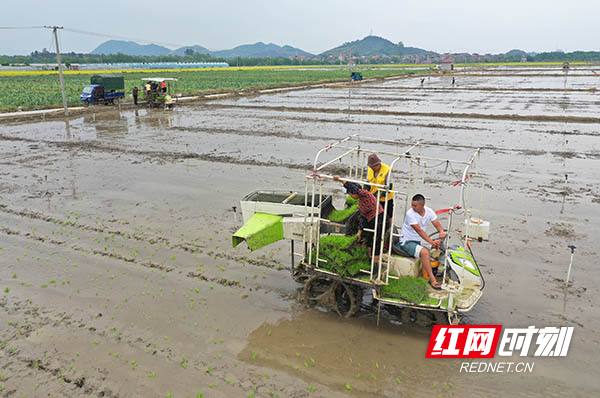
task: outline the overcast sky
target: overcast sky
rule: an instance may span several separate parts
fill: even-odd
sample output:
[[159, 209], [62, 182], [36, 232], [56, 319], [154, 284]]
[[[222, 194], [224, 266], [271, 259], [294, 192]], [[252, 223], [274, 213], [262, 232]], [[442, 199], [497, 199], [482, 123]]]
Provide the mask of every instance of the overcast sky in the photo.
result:
[[[258, 42], [288, 44], [312, 53], [319, 53], [348, 41], [356, 40], [372, 33], [395, 42], [403, 41], [405, 45], [441, 52], [500, 53], [516, 48], [535, 52], [560, 50], [600, 50], [600, 31], [597, 26], [600, 15], [600, 0], [459, 0], [449, 1], [361, 0], [225, 0], [221, 1], [183, 0], [172, 1], [158, 0], [19, 0], [3, 1], [0, 26], [62, 25], [66, 28], [82, 30], [161, 44], [171, 47], [199, 44], [212, 50], [232, 48], [237, 45]], [[0, 30], [0, 54], [29, 54], [32, 50], [53, 49], [50, 31], [30, 29], [26, 30]], [[61, 36], [63, 51], [89, 52], [108, 38], [62, 31]]]

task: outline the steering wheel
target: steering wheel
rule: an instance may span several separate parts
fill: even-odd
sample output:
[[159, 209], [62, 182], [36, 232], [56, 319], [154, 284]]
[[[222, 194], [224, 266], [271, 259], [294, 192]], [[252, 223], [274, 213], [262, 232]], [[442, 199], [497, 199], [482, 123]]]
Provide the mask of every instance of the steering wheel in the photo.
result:
[[[446, 245], [449, 235], [447, 234], [445, 238], [440, 240], [440, 245], [439, 250], [441, 250], [442, 254], [444, 254], [446, 250]], [[432, 240], [436, 240], [439, 234], [439, 231], [432, 232], [434, 233], [429, 234], [429, 236]], [[437, 249], [435, 249], [429, 244], [427, 244], [429, 247], [430, 252]], [[443, 231], [447, 233], [446, 229]]]

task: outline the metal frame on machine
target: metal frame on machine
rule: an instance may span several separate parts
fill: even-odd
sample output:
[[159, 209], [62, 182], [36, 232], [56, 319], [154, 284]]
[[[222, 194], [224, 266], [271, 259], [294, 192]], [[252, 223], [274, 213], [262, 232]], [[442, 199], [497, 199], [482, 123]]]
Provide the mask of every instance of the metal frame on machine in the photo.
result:
[[[361, 185], [367, 184], [378, 188], [376, 199], [380, 203], [381, 194], [394, 193], [396, 197], [403, 197], [405, 204], [404, 209], [405, 213], [409, 205], [409, 192], [403, 192], [393, 189], [391, 184], [394, 168], [400, 159], [410, 159], [410, 170], [408, 186], [414, 185], [414, 192], [418, 181], [419, 169], [428, 167], [422, 162], [429, 161], [443, 162], [439, 165], [446, 164], [446, 168], [453, 164], [464, 165], [461, 179], [455, 185], [461, 185], [458, 204], [447, 211], [450, 213], [447, 231], [452, 231], [453, 214], [464, 214], [465, 219], [469, 219], [471, 212], [467, 204], [467, 189], [471, 180], [478, 175], [478, 163], [480, 148], [476, 149], [471, 157], [466, 161], [444, 159], [420, 155], [426, 145], [419, 142], [412, 144], [402, 152], [393, 152], [368, 149], [360, 146], [366, 142], [399, 145], [398, 141], [380, 139], [356, 135], [352, 135], [324, 147], [316, 154], [313, 164], [313, 170], [306, 176], [305, 187], [305, 198], [304, 225], [305, 231], [303, 235], [304, 253], [294, 253], [292, 248], [292, 262], [294, 255], [303, 256], [303, 262], [310, 267], [329, 274], [330, 272], [319, 268], [319, 264], [327, 261], [319, 258], [319, 249], [321, 225], [320, 209], [316, 209], [315, 203], [321, 203], [323, 192], [323, 182], [328, 179], [333, 180], [333, 176], [321, 172], [336, 161], [342, 162], [347, 158], [349, 167], [349, 174], [343, 180], [357, 183]], [[385, 185], [374, 184], [366, 181], [366, 162], [368, 153], [376, 153], [393, 157]], [[398, 278], [389, 274], [393, 238], [401, 236], [394, 232], [393, 224], [388, 236], [387, 265], [384, 269], [384, 284], [388, 284], [390, 278]], [[381, 241], [376, 279], [381, 280], [385, 238], [385, 233], [380, 237]], [[318, 163], [322, 154], [331, 150], [345, 150], [342, 154], [320, 165]], [[469, 223], [465, 223], [465, 229], [462, 240], [466, 249], [469, 239]], [[373, 233], [373, 249], [376, 245], [378, 220], [376, 217], [374, 229], [364, 229]], [[448, 291], [451, 296], [460, 291], [452, 288], [443, 282], [442, 289]], [[373, 287], [374, 256], [371, 256], [370, 283]], [[383, 217], [383, 225], [382, 230], [386, 232], [388, 217]], [[445, 257], [445, 271], [448, 267], [449, 255], [447, 250]], [[316, 252], [314, 264], [312, 258], [313, 246]], [[475, 173], [469, 174], [470, 169], [475, 165], [476, 169]], [[392, 225], [397, 207], [395, 205], [392, 216]], [[384, 214], [387, 214], [388, 201], [384, 206]], [[413, 164], [416, 164], [416, 171], [413, 171]], [[416, 151], [417, 155], [410, 152]], [[421, 179], [424, 180], [424, 172]], [[416, 173], [417, 178], [413, 178]]]

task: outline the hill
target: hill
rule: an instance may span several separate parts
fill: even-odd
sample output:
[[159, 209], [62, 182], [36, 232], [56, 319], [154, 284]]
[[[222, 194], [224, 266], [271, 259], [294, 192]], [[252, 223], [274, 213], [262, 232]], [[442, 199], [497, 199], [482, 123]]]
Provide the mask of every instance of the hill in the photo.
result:
[[251, 44], [240, 45], [232, 49], [215, 51], [211, 51], [204, 47], [199, 45], [181, 47], [174, 50], [154, 44], [143, 45], [130, 41], [110, 40], [101, 44], [90, 53], [93, 54], [122, 54], [138, 56], [154, 56], [173, 55], [184, 56], [186, 50], [191, 49], [196, 53], [205, 54], [209, 54], [214, 57], [229, 58], [241, 57], [246, 58], [282, 57], [287, 58], [293, 56], [300, 56], [313, 57], [313, 54], [288, 45], [280, 46], [272, 43], [266, 44], [262, 42]]
[[204, 54], [209, 54], [210, 50], [202, 46], [198, 45], [192, 45], [194, 46], [189, 46], [181, 47], [173, 51], [172, 50], [172, 54], [180, 56], [184, 56], [186, 50], [191, 50], [195, 52], [195, 53]]
[[288, 45], [280, 46], [272, 43], [266, 44], [262, 42], [256, 42], [258, 43], [241, 45], [229, 50], [211, 51], [211, 56], [227, 58], [243, 57], [247, 58], [252, 57], [281, 57], [302, 56], [311, 57], [314, 55], [305, 51]]
[[509, 56], [518, 57], [525, 56], [528, 54], [524, 51], [519, 49], [512, 49], [504, 54], [505, 56]]
[[351, 42], [345, 43], [339, 46], [319, 54], [320, 57], [325, 58], [332, 56], [336, 57], [342, 54], [349, 55], [351, 50], [353, 56], [379, 56], [383, 55], [392, 56], [399, 56], [413, 54], [422, 54], [424, 55], [432, 52], [423, 49], [412, 47], [405, 47], [402, 43], [396, 44], [384, 38], [376, 36], [366, 36], [365, 38]]
[[90, 53], [93, 54], [115, 54], [119, 53], [128, 55], [143, 56], [155, 56], [166, 55], [172, 52], [171, 49], [161, 46], [153, 44], [142, 45], [131, 41], [110, 40], [101, 44]]

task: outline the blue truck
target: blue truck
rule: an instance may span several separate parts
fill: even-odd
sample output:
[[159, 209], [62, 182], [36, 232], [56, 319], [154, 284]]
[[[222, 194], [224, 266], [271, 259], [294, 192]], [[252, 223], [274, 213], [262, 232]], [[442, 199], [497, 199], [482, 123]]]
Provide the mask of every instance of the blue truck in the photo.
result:
[[122, 75], [110, 74], [102, 74], [100, 75], [93, 75], [90, 80], [90, 84], [84, 87], [80, 95], [80, 99], [84, 105], [99, 104], [113, 104], [125, 96], [124, 89], [124, 79]]

